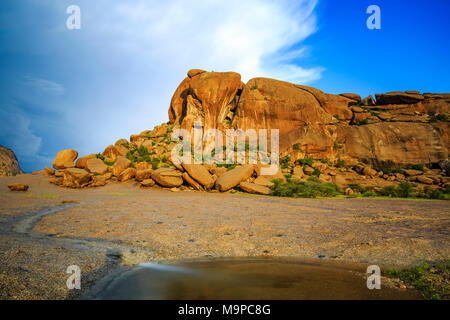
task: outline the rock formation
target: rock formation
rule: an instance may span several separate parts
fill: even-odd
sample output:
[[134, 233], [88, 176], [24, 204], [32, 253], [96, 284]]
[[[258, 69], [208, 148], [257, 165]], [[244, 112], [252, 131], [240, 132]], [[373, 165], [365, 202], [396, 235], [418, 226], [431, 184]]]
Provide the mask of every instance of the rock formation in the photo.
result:
[[[177, 88], [171, 101], [169, 111], [169, 122], [137, 134], [131, 135], [129, 140], [121, 139], [106, 147], [103, 152], [82, 157], [77, 160], [78, 152], [74, 150], [63, 150], [56, 156], [53, 166], [57, 171], [46, 167], [44, 174], [51, 177], [50, 182], [66, 187], [99, 187], [111, 182], [134, 181], [144, 187], [161, 187], [176, 191], [187, 189], [218, 192], [232, 192], [239, 190], [249, 193], [269, 194], [275, 183], [283, 183], [289, 181], [333, 183], [349, 196], [367, 190], [375, 191], [404, 182], [412, 182], [427, 192], [435, 190], [449, 190], [450, 184], [448, 155], [449, 145], [449, 117], [450, 94], [420, 93], [416, 91], [394, 92], [372, 95], [364, 99], [354, 93], [328, 94], [314, 88], [266, 78], [254, 78], [244, 85], [239, 74], [232, 72], [208, 72], [193, 68]], [[191, 131], [195, 121], [202, 121], [203, 130], [218, 129], [225, 133], [226, 129], [279, 129], [280, 143], [280, 169], [274, 174], [268, 175], [261, 169], [268, 166], [263, 164], [190, 164], [173, 162], [171, 151], [178, 144], [170, 139], [174, 129], [181, 128]]]
[[244, 85], [240, 80], [240, 75], [232, 72], [218, 73], [220, 72], [190, 71], [177, 89], [172, 99], [169, 111], [169, 122], [191, 130], [194, 120], [203, 122], [204, 129], [215, 128], [222, 130], [227, 128], [254, 129], [280, 129], [280, 151], [290, 153], [295, 145], [301, 153], [300, 157], [311, 156], [317, 158], [334, 160], [342, 159], [350, 163], [363, 160], [373, 165], [393, 165], [398, 167], [413, 164], [421, 164], [432, 165], [448, 158], [449, 141], [448, 137], [450, 94], [437, 94], [427, 93], [421, 94], [417, 91], [393, 92], [382, 94], [376, 94], [376, 103], [372, 96], [361, 101], [359, 94], [345, 93], [339, 95], [328, 94], [314, 88], [266, 78], [254, 78]]
[[19, 164], [17, 159], [13, 151], [0, 145], [0, 176], [12, 176], [23, 173], [22, 172], [22, 171]]

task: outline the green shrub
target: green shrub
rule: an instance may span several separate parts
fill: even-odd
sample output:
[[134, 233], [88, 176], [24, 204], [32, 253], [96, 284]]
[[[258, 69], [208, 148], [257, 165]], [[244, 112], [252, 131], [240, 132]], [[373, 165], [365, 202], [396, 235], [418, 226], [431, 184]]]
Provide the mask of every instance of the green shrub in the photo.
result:
[[101, 160], [104, 161], [105, 159], [103, 155], [99, 153], [97, 153], [96, 155], [96, 159], [97, 158]]
[[115, 163], [115, 161], [111, 161], [103, 160], [104, 164], [108, 166], [113, 166]]
[[432, 265], [424, 261], [419, 265], [413, 268], [398, 270], [392, 269], [388, 269], [388, 274], [389, 276], [398, 278], [414, 286], [414, 288], [420, 292], [424, 299], [435, 300], [446, 299], [450, 299], [450, 289], [446, 279], [450, 265], [450, 260], [446, 258], [442, 258], [441, 261]]
[[142, 146], [139, 148], [133, 148], [129, 149], [128, 154], [127, 152], [126, 158], [130, 160], [133, 163], [147, 162], [151, 162], [151, 159], [149, 154], [147, 148], [146, 148]]
[[429, 123], [433, 123], [439, 121], [444, 122], [448, 122], [448, 116], [445, 114], [436, 114], [433, 112], [429, 112], [428, 114], [430, 117], [428, 121]]
[[300, 143], [297, 143], [293, 145], [293, 150], [300, 150]]
[[290, 181], [283, 183], [279, 180], [273, 180], [274, 184], [272, 191], [272, 195], [277, 196], [286, 197], [305, 198], [328, 197], [332, 197], [341, 194], [338, 188], [335, 184], [331, 183], [321, 183], [313, 181]]
[[314, 176], [319, 177], [321, 173], [321, 172], [317, 167], [312, 174], [312, 176]]
[[412, 169], [422, 171], [423, 173], [424, 169], [424, 166], [421, 164], [415, 164], [411, 166]]
[[160, 162], [161, 161], [157, 158], [152, 158], [150, 164], [151, 162], [152, 168], [153, 170], [157, 170], [159, 166]]
[[377, 195], [377, 193], [373, 191], [369, 191], [362, 193], [362, 196], [367, 197], [376, 197]]
[[224, 164], [226, 163], [219, 164], [218, 162], [217, 167], [223, 167], [228, 169], [229, 170], [236, 168], [237, 165], [235, 164]]
[[307, 158], [300, 159], [296, 161], [297, 164], [304, 165], [312, 166], [312, 165], [314, 161], [315, 160], [311, 157], [305, 157]]
[[346, 165], [346, 164], [345, 160], [337, 160], [335, 166], [338, 168], [345, 167]]
[[383, 196], [393, 197], [408, 198], [415, 197], [416, 195], [415, 189], [414, 189], [412, 184], [408, 182], [401, 182], [397, 187], [392, 185], [384, 187], [380, 192], [379, 190], [379, 194]]
[[396, 187], [392, 185], [384, 187], [381, 191], [380, 189], [380, 195], [390, 197], [396, 197], [397, 195]]
[[354, 192], [358, 193], [363, 194], [369, 191], [368, 190], [368, 189], [364, 187], [359, 184], [349, 184], [348, 187], [351, 188]]
[[362, 119], [364, 120], [358, 120], [356, 121], [356, 125], [361, 126], [359, 125], [364, 125], [368, 124], [368, 120], [366, 119]]
[[414, 189], [410, 182], [401, 182], [398, 186], [396, 190], [397, 190], [397, 196], [400, 197], [407, 198], [414, 197], [416, 194]]
[[291, 159], [292, 158], [288, 155], [280, 159], [281, 168], [283, 169], [287, 169], [289, 166]]
[[445, 200], [450, 200], [450, 186], [447, 186], [444, 190], [440, 190], [434, 189], [429, 186], [425, 186], [425, 187], [422, 192], [421, 192], [417, 195], [422, 198], [430, 199]]

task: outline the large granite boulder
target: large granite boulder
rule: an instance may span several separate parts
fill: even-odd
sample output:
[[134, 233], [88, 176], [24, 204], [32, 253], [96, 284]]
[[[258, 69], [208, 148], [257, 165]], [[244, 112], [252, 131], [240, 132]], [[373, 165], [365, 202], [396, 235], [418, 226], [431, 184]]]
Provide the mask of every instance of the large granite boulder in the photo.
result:
[[0, 176], [12, 176], [23, 173], [22, 172], [22, 171], [19, 164], [17, 159], [16, 156], [13, 151], [0, 145]]
[[191, 177], [199, 183], [206, 189], [211, 189], [214, 185], [215, 180], [214, 180], [209, 172], [203, 165], [195, 164], [186, 164], [182, 164], [183, 167], [189, 175]]
[[251, 177], [254, 172], [254, 165], [244, 165], [244, 166], [234, 168], [234, 169], [230, 170], [223, 174], [217, 179], [215, 183], [216, 189], [222, 192], [227, 191], [233, 188], [241, 183], [241, 182], [246, 180]]
[[161, 168], [156, 170], [152, 173], [151, 178], [153, 180], [159, 185], [161, 186], [170, 188], [177, 187], [183, 184], [183, 182], [182, 173], [177, 170], [172, 169], [168, 168]]
[[53, 162], [53, 167], [58, 170], [68, 168], [75, 167], [74, 161], [78, 156], [78, 152], [74, 150], [70, 149], [59, 151], [55, 158]]

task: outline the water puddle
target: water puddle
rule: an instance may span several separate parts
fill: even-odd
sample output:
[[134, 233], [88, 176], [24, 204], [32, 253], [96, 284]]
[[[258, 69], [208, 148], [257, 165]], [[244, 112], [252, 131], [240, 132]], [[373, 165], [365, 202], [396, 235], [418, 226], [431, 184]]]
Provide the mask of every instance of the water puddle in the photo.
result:
[[347, 269], [330, 266], [279, 260], [210, 260], [189, 262], [174, 264], [162, 264], [144, 263], [108, 281], [89, 298], [100, 299], [148, 299], [152, 300], [167, 299], [190, 299], [194, 300], [213, 299], [275, 299], [296, 299], [420, 299], [420, 295], [412, 290], [401, 291], [396, 289], [383, 286], [380, 290], [367, 290], [365, 274]]

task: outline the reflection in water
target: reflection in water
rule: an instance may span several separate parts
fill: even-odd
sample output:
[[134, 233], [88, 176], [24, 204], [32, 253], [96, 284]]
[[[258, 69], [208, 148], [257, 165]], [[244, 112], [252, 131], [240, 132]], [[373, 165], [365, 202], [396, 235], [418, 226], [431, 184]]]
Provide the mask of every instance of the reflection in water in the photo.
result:
[[273, 260], [235, 260], [217, 261], [206, 261], [187, 262], [174, 265], [168, 265], [149, 263], [142, 264], [123, 276], [116, 279], [105, 289], [94, 298], [101, 299], [231, 299], [417, 299], [421, 297], [415, 292], [410, 290], [404, 291], [384, 287], [380, 290], [367, 290], [365, 275], [352, 271], [329, 266], [296, 263], [291, 261]]

